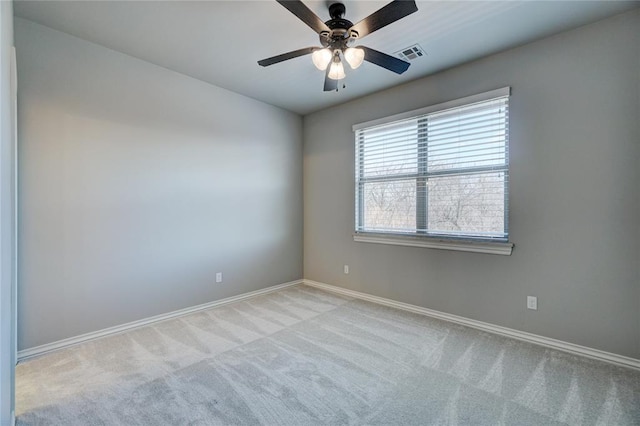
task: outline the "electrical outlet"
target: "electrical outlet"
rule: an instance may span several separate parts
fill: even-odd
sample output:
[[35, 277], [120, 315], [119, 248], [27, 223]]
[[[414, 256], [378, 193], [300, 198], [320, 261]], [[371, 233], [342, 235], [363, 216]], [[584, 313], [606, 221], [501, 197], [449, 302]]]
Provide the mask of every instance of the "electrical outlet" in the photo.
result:
[[223, 276], [222, 272], [217, 272], [216, 275], [215, 280], [216, 278], [216, 283], [222, 283], [223, 281]]
[[349, 274], [349, 265], [344, 265], [344, 274]]
[[531, 296], [527, 296], [527, 308], [533, 310], [537, 310], [537, 297]]

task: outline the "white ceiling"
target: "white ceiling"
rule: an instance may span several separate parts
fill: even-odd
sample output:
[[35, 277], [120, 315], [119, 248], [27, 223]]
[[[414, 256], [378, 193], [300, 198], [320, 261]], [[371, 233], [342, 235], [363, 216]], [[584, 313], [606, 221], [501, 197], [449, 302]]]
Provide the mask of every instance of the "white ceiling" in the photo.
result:
[[[640, 2], [634, 1], [417, 1], [419, 11], [363, 39], [362, 44], [390, 54], [418, 42], [428, 55], [413, 61], [408, 71], [400, 76], [369, 63], [348, 74], [345, 89], [335, 92], [323, 92], [324, 73], [314, 68], [308, 55], [265, 68], [258, 66], [257, 60], [300, 48], [318, 45], [318, 37], [313, 31], [282, 6], [271, 0], [247, 1], [16, 1], [14, 6], [16, 15], [167, 68], [236, 92], [301, 114], [305, 114], [434, 73], [441, 70], [638, 7]], [[344, 0], [347, 12], [345, 17], [355, 23], [389, 2]], [[323, 20], [329, 19], [327, 8], [332, 1], [304, 1]]]

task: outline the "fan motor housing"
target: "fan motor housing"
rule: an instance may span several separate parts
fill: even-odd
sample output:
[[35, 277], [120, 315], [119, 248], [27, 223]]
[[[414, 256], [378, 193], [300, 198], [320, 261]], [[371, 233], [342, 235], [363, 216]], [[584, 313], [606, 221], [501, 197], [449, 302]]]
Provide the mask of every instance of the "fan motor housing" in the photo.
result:
[[347, 8], [341, 3], [335, 3], [330, 5], [329, 9], [329, 13], [332, 18], [324, 23], [330, 28], [330, 32], [324, 32], [320, 34], [320, 42], [325, 47], [329, 47], [333, 49], [344, 49], [358, 34], [354, 31], [348, 31], [354, 24], [350, 21], [343, 18]]

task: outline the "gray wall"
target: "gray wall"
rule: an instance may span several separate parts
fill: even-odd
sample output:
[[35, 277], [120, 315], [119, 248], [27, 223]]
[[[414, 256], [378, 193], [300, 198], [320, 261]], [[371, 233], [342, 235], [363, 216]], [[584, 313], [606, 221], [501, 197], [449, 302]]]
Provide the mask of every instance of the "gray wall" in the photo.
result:
[[[19, 77], [19, 236], [19, 350], [112, 326], [301, 278], [302, 270], [302, 120], [299, 116], [24, 20], [15, 19]], [[224, 272], [224, 284], [215, 284], [215, 272]]]
[[14, 93], [11, 83], [11, 61], [13, 41], [13, 21], [12, 2], [1, 0], [0, 5], [0, 166], [0, 349], [0, 425], [10, 425], [14, 408], [15, 358], [15, 284], [14, 217], [15, 200], [14, 187], [14, 161], [15, 157], [14, 128], [15, 115], [14, 106]]
[[[635, 11], [496, 55], [304, 117], [304, 271], [306, 278], [629, 356], [640, 358], [640, 116], [640, 12]], [[353, 242], [354, 216], [354, 140], [351, 125], [358, 123], [509, 85], [513, 87], [510, 108], [510, 232], [516, 246], [511, 257]], [[538, 296], [538, 311], [526, 310], [526, 295]], [[350, 264], [351, 274], [343, 275], [343, 264]]]

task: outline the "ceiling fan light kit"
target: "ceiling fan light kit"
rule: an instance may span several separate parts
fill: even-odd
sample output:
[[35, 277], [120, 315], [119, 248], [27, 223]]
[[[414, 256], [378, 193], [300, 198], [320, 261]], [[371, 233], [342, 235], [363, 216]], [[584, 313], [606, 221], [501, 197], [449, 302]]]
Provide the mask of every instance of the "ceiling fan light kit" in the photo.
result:
[[362, 20], [355, 25], [343, 17], [346, 11], [344, 4], [340, 3], [331, 4], [329, 8], [330, 19], [324, 22], [303, 3], [299, 0], [276, 0], [282, 5], [311, 28], [318, 34], [322, 48], [312, 47], [301, 49], [258, 61], [259, 65], [266, 67], [286, 60], [305, 55], [311, 54], [313, 63], [320, 71], [326, 71], [325, 78], [324, 91], [338, 90], [338, 81], [346, 77], [340, 55], [355, 71], [365, 60], [396, 73], [401, 74], [407, 70], [410, 64], [405, 61], [365, 46], [353, 47], [354, 43], [367, 35], [411, 14], [418, 10], [414, 0], [395, 0]]
[[318, 70], [324, 71], [331, 62], [333, 58], [333, 54], [330, 49], [326, 48], [322, 48], [324, 49], [319, 49], [315, 50], [312, 54], [312, 61]]
[[365, 54], [364, 50], [359, 48], [349, 47], [343, 53], [345, 59], [352, 69], [356, 69], [363, 63]]
[[344, 71], [344, 67], [340, 60], [339, 56], [336, 52], [336, 54], [330, 68], [327, 77], [333, 80], [340, 80], [346, 77], [346, 75]]

